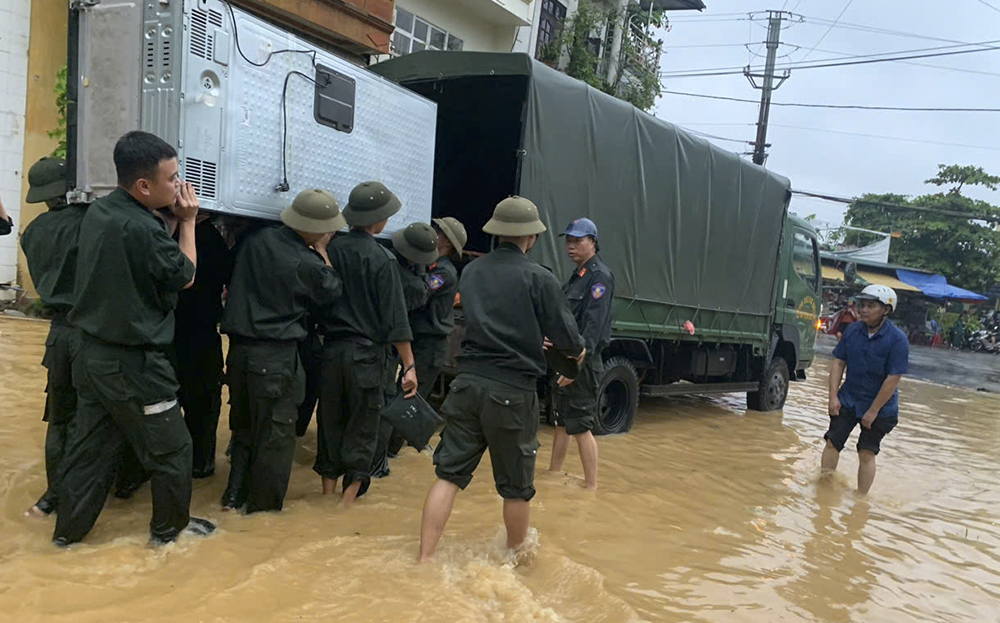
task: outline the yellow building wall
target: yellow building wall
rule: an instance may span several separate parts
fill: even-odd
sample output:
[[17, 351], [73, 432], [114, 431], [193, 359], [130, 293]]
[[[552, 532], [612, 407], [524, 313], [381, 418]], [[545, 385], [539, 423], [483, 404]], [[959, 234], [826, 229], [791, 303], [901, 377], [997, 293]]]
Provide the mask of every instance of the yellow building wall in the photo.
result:
[[[57, 71], [66, 63], [68, 4], [65, 0], [31, 0], [31, 12], [29, 42], [28, 81], [26, 98], [24, 140], [24, 158], [22, 170], [22, 182], [20, 230], [46, 209], [45, 204], [25, 204], [24, 199], [28, 189], [27, 172], [38, 159], [51, 153], [57, 145], [56, 141], [48, 137], [47, 132], [57, 126], [57, 110], [54, 90]], [[23, 252], [18, 249], [18, 283], [27, 290], [30, 296], [37, 296], [29, 276]]]

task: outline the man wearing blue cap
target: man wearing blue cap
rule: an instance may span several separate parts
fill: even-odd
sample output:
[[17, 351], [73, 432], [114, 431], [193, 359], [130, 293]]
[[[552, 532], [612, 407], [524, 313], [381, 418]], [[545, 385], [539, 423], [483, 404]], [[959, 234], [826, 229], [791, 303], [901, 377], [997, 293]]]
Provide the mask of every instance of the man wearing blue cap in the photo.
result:
[[592, 432], [598, 417], [598, 394], [603, 368], [602, 352], [610, 343], [614, 286], [614, 276], [610, 270], [598, 257], [598, 230], [591, 219], [581, 218], [571, 222], [564, 232], [567, 254], [576, 265], [576, 269], [563, 289], [581, 334], [584, 338], [587, 355], [576, 380], [559, 376], [554, 394], [553, 406], [556, 428], [549, 471], [560, 471], [567, 455], [570, 437], [575, 437], [580, 452], [587, 489], [597, 489], [598, 465], [598, 446]]

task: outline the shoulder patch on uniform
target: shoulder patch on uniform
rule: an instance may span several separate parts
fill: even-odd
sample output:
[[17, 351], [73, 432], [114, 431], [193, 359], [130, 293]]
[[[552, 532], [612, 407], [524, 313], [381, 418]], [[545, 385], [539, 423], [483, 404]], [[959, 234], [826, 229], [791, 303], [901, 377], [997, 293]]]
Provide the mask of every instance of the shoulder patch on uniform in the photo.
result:
[[591, 288], [591, 292], [593, 299], [597, 300], [603, 297], [607, 290], [606, 286], [600, 283], [596, 283]]
[[438, 274], [432, 274], [429, 279], [429, 285], [431, 290], [436, 290], [442, 287], [445, 283], [445, 278]]

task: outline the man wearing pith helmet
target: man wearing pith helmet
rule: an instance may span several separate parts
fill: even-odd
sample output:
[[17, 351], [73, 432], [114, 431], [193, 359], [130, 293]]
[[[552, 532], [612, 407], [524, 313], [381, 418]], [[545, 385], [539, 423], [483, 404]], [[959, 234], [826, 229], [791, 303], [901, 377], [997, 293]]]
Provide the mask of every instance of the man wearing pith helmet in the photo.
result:
[[556, 429], [550, 466], [550, 471], [560, 471], [567, 455], [570, 437], [576, 440], [584, 470], [586, 487], [596, 490], [598, 477], [598, 447], [592, 432], [597, 422], [598, 414], [600, 380], [603, 373], [602, 352], [610, 345], [614, 283], [614, 275], [598, 256], [598, 233], [596, 225], [590, 219], [581, 218], [570, 222], [563, 233], [568, 258], [576, 264], [574, 270], [563, 289], [584, 340], [588, 355], [576, 379], [557, 377], [554, 395], [554, 409]]
[[351, 506], [357, 497], [367, 491], [370, 481], [370, 471], [376, 451], [380, 412], [383, 406], [386, 380], [390, 374], [389, 349], [394, 346], [403, 365], [402, 388], [410, 396], [417, 394], [417, 380], [410, 343], [411, 335], [402, 287], [395, 256], [374, 239], [387, 225], [388, 219], [400, 210], [402, 202], [380, 182], [365, 182], [355, 187], [343, 212], [351, 231], [334, 240], [330, 247], [330, 260], [344, 281], [344, 295], [325, 307], [319, 317], [319, 330], [324, 336], [324, 346], [318, 418], [318, 446], [314, 470], [322, 477], [323, 494], [333, 494], [339, 478], [343, 477], [344, 506]]
[[[829, 379], [829, 406], [830, 426], [825, 436], [826, 444], [822, 457], [822, 469], [826, 472], [836, 471], [840, 454], [854, 428], [860, 423], [861, 430], [857, 446], [859, 456], [858, 493], [867, 494], [876, 475], [876, 460], [883, 437], [891, 432], [898, 422], [898, 383], [908, 370], [908, 340], [905, 333], [887, 319], [897, 306], [897, 295], [891, 288], [881, 285], [868, 285], [858, 297], [860, 321], [849, 325], [834, 350]], [[846, 369], [846, 381], [842, 383]]]
[[467, 266], [460, 281], [466, 330], [458, 365], [458, 373], [442, 409], [447, 421], [434, 457], [437, 479], [426, 498], [421, 525], [420, 561], [426, 560], [434, 553], [459, 491], [467, 487], [485, 450], [489, 448], [496, 488], [503, 500], [508, 549], [517, 550], [528, 534], [537, 447], [538, 411], [537, 382], [547, 372], [543, 341], [547, 335], [555, 350], [582, 363], [587, 351], [556, 277], [525, 257], [546, 228], [531, 200], [514, 196], [501, 201], [482, 231], [500, 238], [498, 248]]
[[225, 510], [245, 507], [246, 513], [282, 509], [294, 456], [297, 409], [305, 394], [305, 375], [297, 346], [308, 336], [307, 316], [318, 307], [331, 305], [341, 297], [342, 279], [332, 267], [326, 249], [333, 233], [347, 224], [333, 196], [320, 189], [303, 190], [281, 214], [282, 226], [264, 228], [249, 235], [242, 243], [236, 259], [221, 328], [231, 339], [226, 368], [231, 400], [230, 423], [233, 433], [232, 464], [228, 485], [221, 502]]

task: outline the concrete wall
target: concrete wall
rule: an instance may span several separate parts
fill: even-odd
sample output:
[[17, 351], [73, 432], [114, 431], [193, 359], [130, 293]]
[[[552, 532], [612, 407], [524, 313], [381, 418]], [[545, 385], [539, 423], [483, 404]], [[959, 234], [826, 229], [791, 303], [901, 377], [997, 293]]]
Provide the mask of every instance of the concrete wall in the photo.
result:
[[485, 19], [475, 11], [470, 9], [463, 3], [450, 0], [398, 0], [396, 5], [464, 40], [464, 51], [476, 51], [509, 52], [515, 36], [515, 27], [494, 24]]
[[[0, 87], [0, 199], [13, 220], [16, 228], [21, 228], [23, 215], [21, 208], [21, 179], [23, 160], [23, 139], [25, 131], [25, 117], [31, 6], [30, 0], [4, 0], [0, 5]], [[17, 236], [13, 233], [0, 238], [0, 284], [16, 281], [18, 251]]]
[[[20, 194], [22, 214], [19, 230], [23, 231], [24, 227], [36, 216], [47, 208], [42, 204], [24, 204], [23, 199], [28, 190], [27, 171], [39, 158], [51, 154], [57, 142], [47, 136], [47, 132], [57, 126], [57, 112], [54, 89], [57, 71], [66, 63], [68, 3], [54, 0], [32, 0], [31, 4], [30, 35], [27, 64], [26, 115], [24, 121], [23, 155]], [[36, 295], [31, 284], [23, 254], [18, 250], [18, 283], [27, 289], [32, 297]], [[20, 2], [29, 0], [14, 0]]]

